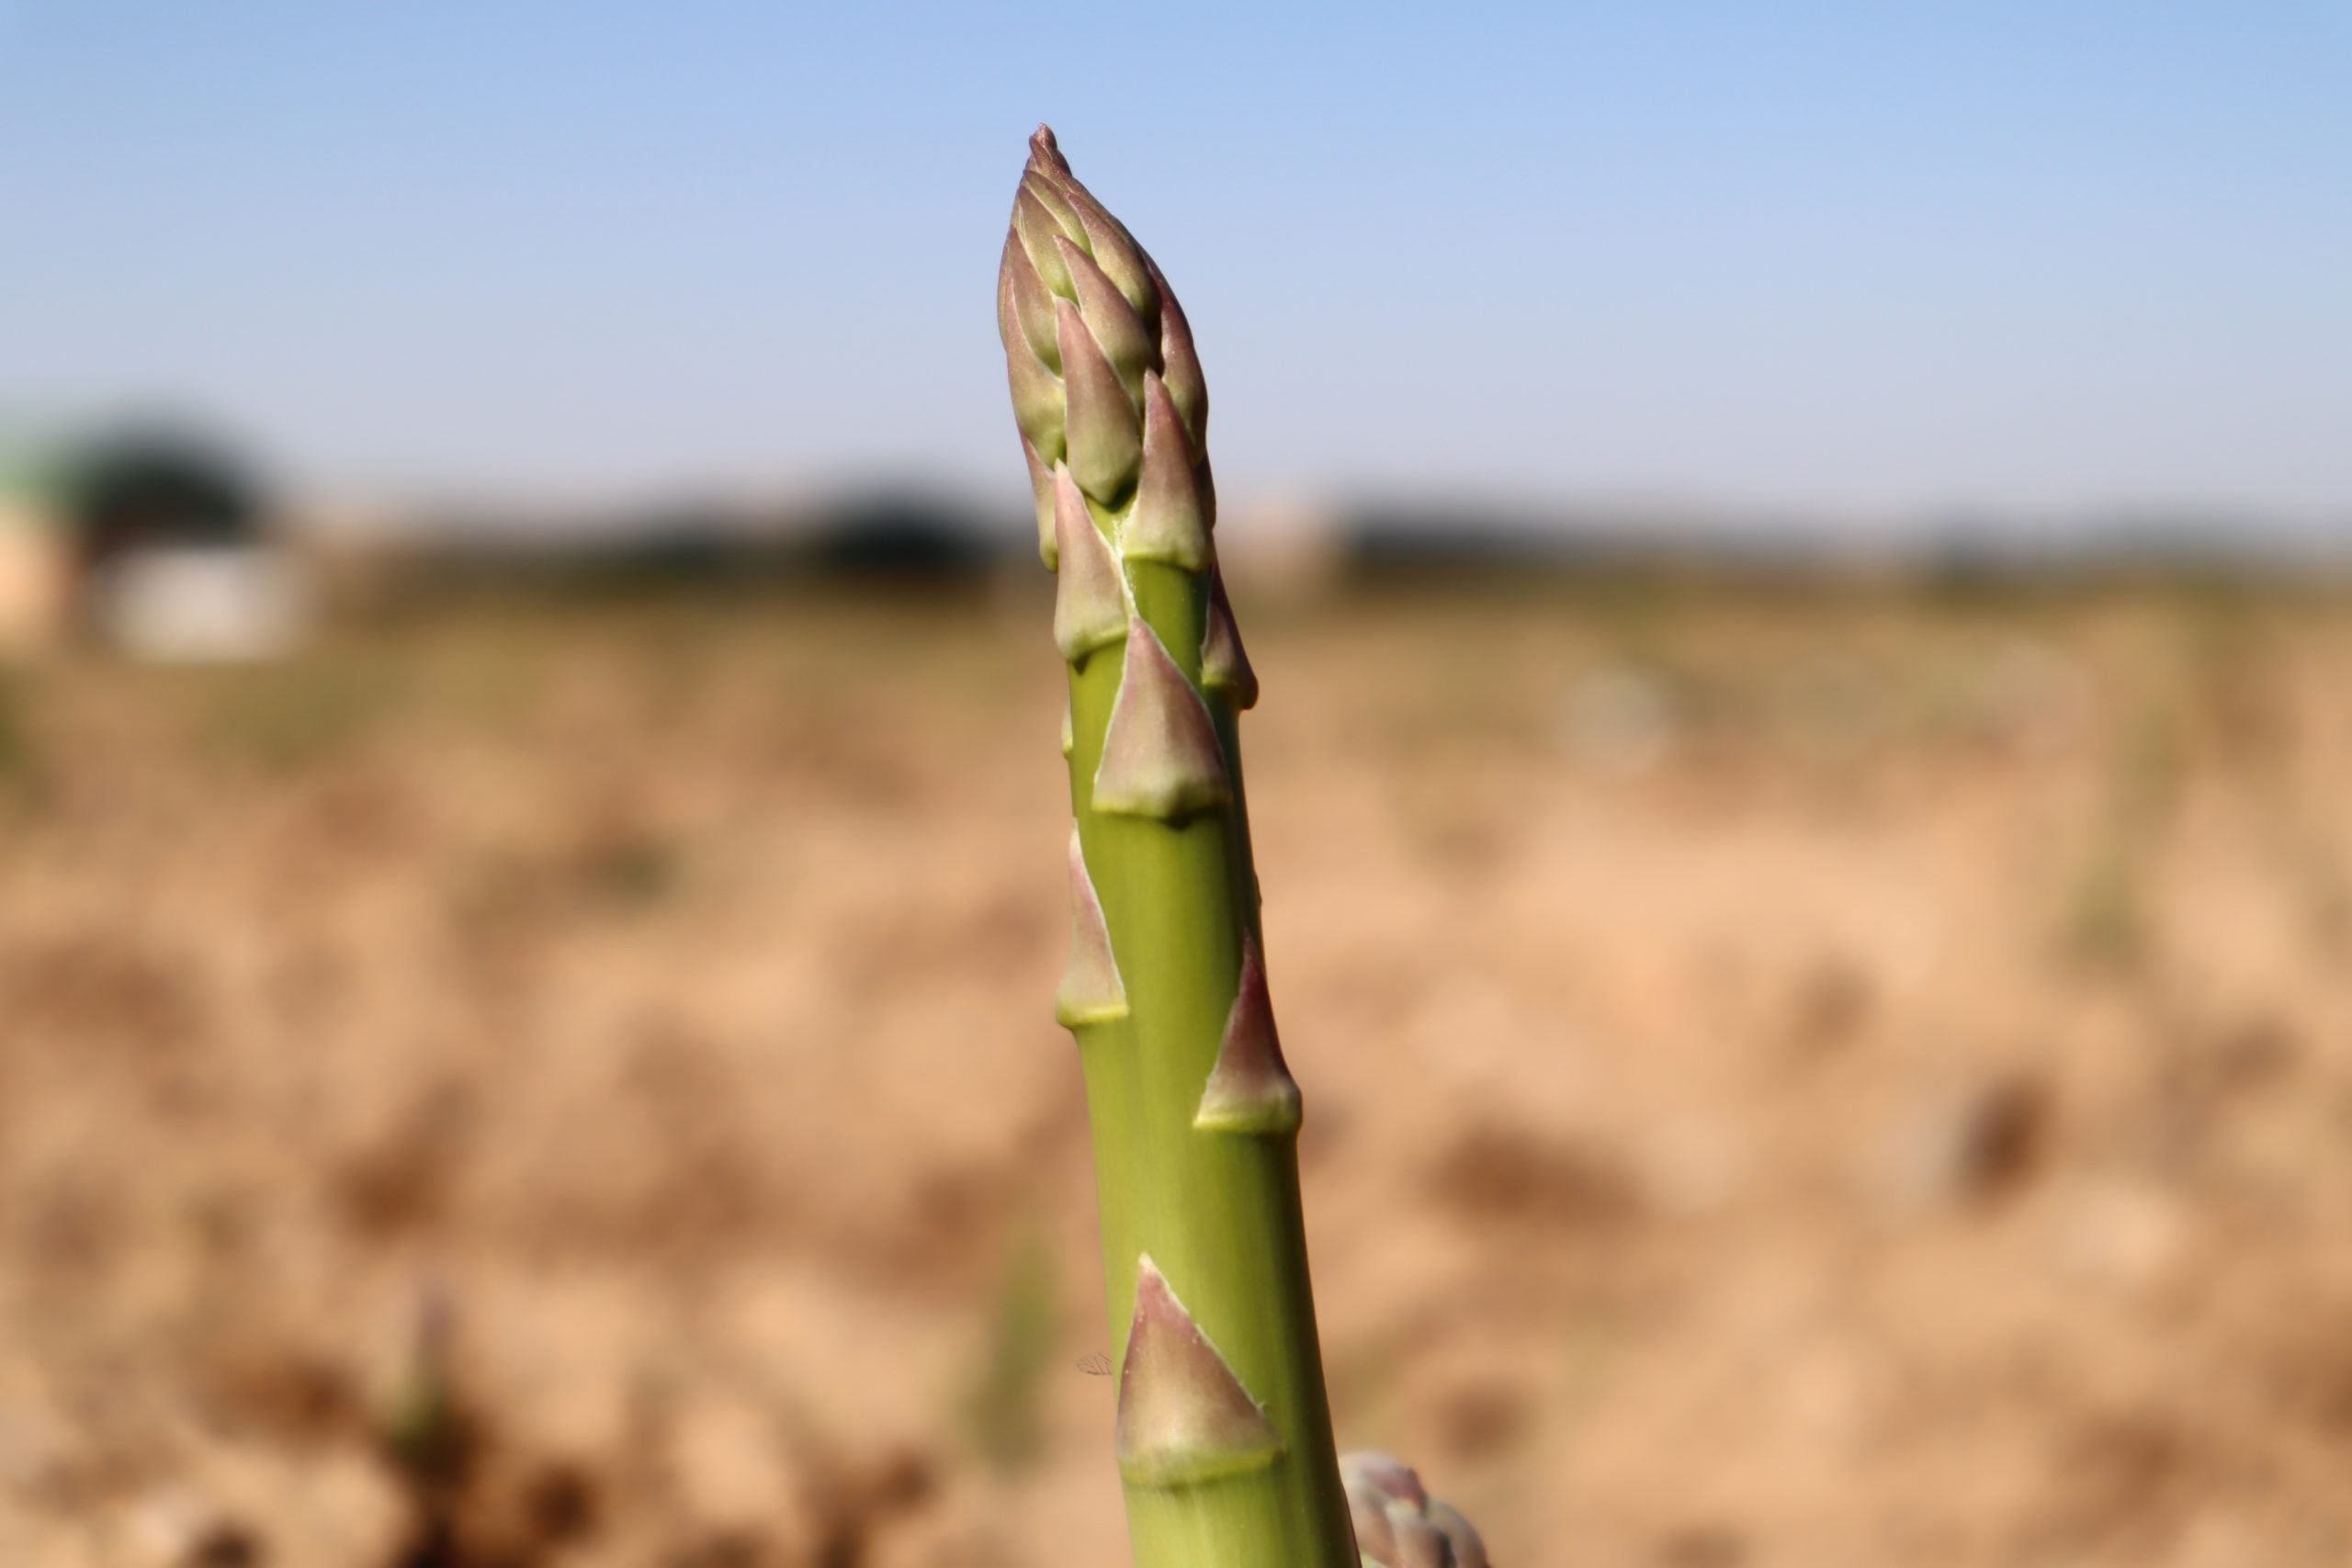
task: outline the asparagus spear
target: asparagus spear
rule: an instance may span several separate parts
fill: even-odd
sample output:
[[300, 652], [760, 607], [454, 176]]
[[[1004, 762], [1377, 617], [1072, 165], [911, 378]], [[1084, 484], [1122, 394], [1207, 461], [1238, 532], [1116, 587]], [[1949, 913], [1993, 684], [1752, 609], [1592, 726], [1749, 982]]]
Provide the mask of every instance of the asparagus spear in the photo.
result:
[[1033, 136], [1001, 267], [998, 306], [1015, 413], [1035, 494], [1041, 556], [1059, 574], [1053, 632], [1070, 675], [1060, 743], [1070, 774], [1072, 939], [1055, 1011], [1080, 1045], [1095, 1147], [1111, 1331], [1120, 1352], [1116, 1448], [1137, 1568], [1487, 1568], [1484, 1544], [1458, 1511], [1428, 1498], [1413, 1471], [1377, 1453], [1336, 1458], [1312, 1305], [1295, 1150], [1302, 1098], [1284, 1064], [1271, 1005], [1239, 764], [1238, 718], [1259, 694], [1214, 557], [1215, 502], [1205, 443], [1208, 398], [1187, 321], [1157, 265], [1072, 175], [1048, 128]]
[[1078, 1039], [1096, 1154], [1108, 1310], [1119, 1373], [1115, 1444], [1137, 1568], [1357, 1568], [1359, 1559], [1331, 1432], [1306, 1256], [1295, 1154], [1301, 1100], [1283, 1062], [1271, 1007], [1238, 748], [1238, 715], [1255, 702], [1256, 685], [1215, 565], [1206, 390], [1187, 321], [1155, 263], [1072, 175], [1049, 130], [1039, 129], [1017, 191], [997, 300], [1014, 408], [1035, 495], [1041, 555], [1058, 573], [1053, 635], [1069, 665], [1069, 707], [1063, 738], [1075, 818], [1069, 851], [1074, 931], [1056, 1015]]

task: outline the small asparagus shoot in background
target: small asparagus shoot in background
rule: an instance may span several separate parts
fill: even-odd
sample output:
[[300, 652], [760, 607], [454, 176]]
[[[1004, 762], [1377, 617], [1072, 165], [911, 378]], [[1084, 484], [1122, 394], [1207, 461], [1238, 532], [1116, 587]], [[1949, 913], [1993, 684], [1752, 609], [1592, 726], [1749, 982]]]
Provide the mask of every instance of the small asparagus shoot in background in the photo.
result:
[[1361, 1558], [1397, 1568], [1484, 1568], [1484, 1551], [1451, 1509], [1426, 1516], [1419, 1482], [1394, 1461], [1354, 1456], [1396, 1490], [1341, 1473], [1328, 1407], [1307, 1267], [1295, 1152], [1302, 1100], [1285, 1067], [1272, 1014], [1238, 745], [1238, 719], [1259, 694], [1216, 563], [1205, 385], [1187, 320], [1157, 265], [1074, 176], [1048, 129], [1033, 136], [999, 273], [998, 311], [1017, 423], [1034, 488], [1041, 556], [1058, 575], [1052, 634], [1069, 669], [1064, 734], [1074, 818], [1068, 847], [1073, 934], [1055, 1012], [1077, 1039], [1087, 1084], [1117, 1388], [1114, 1443], [1137, 1568], [1357, 1568], [1359, 1528], [1382, 1527]]

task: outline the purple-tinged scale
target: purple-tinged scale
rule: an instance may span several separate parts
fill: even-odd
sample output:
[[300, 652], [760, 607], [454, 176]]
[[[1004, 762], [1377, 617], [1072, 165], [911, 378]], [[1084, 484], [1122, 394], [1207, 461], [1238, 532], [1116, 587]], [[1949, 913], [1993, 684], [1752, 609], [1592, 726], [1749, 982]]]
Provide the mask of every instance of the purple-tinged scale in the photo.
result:
[[1055, 483], [1052, 471], [1024, 435], [1022, 442], [1024, 459], [1030, 475], [1037, 523], [1039, 554], [1047, 570], [1057, 570], [1059, 557], [1054, 519], [1055, 504]]
[[1012, 301], [1012, 271], [1011, 263], [1001, 275], [999, 297], [1000, 323], [1004, 334], [1009, 383], [1018, 427], [1025, 443], [1048, 463], [1060, 460], [1065, 444], [1066, 401], [1062, 380], [1031, 351], [1014, 319]]
[[1024, 253], [1049, 291], [1063, 299], [1074, 299], [1074, 288], [1054, 243], [1064, 234], [1060, 224], [1025, 184], [1016, 191], [1012, 220], [1013, 230]]
[[1032, 173], [1042, 174], [1065, 197], [1076, 212], [1085, 232], [1084, 243], [1102, 269], [1146, 321], [1157, 321], [1159, 292], [1143, 252], [1125, 229], [1064, 165], [1051, 169], [1038, 169], [1033, 164]]
[[1067, 177], [1070, 173], [1069, 165], [1058, 148], [1057, 140], [1048, 125], [1041, 124], [1029, 139], [1031, 166], [1054, 170]]
[[1143, 254], [1125, 229], [1084, 188], [1074, 184], [1069, 193], [1086, 230], [1091, 252], [1104, 273], [1146, 321], [1157, 325], [1160, 298]]
[[1077, 211], [1055, 182], [1040, 171], [1026, 171], [1020, 186], [1036, 198], [1069, 239], [1083, 245], [1085, 232]]
[[1231, 789], [1216, 729], [1205, 705], [1148, 624], [1138, 618], [1130, 626], [1121, 684], [1107, 726], [1102, 755], [1093, 782], [1092, 805], [1096, 811], [1170, 820], [1230, 804]]
[[1066, 396], [1067, 461], [1081, 490], [1106, 507], [1122, 502], [1135, 479], [1141, 455], [1141, 434], [1138, 410], [1074, 303], [1057, 299], [1056, 308]]
[[1165, 561], [1196, 573], [1210, 565], [1212, 555], [1202, 484], [1182, 422], [1162, 380], [1148, 371], [1143, 378], [1144, 422], [1141, 465], [1136, 501], [1121, 532], [1121, 550], [1125, 559]]
[[1224, 694], [1238, 712], [1254, 707], [1260, 694], [1259, 682], [1240, 638], [1219, 570], [1212, 571], [1202, 655], [1203, 686]]
[[1162, 374], [1196, 451], [1205, 451], [1209, 397], [1189, 324], [1182, 307], [1157, 267], [1147, 259], [1146, 263], [1160, 299], [1161, 355]]
[[1057, 465], [1054, 472], [1054, 527], [1058, 567], [1054, 620], [1054, 639], [1066, 660], [1076, 662], [1096, 649], [1116, 642], [1128, 635], [1129, 615], [1121, 568], [1067, 467]]
[[1194, 1118], [1194, 1128], [1220, 1133], [1279, 1134], [1295, 1131], [1301, 1122], [1301, 1096], [1283, 1057], [1260, 950], [1254, 937], [1244, 935], [1238, 984], [1215, 1065]]
[[1109, 363], [1138, 406], [1144, 396], [1144, 377], [1157, 367], [1158, 347], [1141, 318], [1090, 255], [1077, 244], [1067, 241], [1059, 242], [1060, 254], [1075, 284], [1080, 312]]
[[[1009, 233], [1000, 271], [1009, 289], [1010, 315], [1031, 351], [1058, 376], [1061, 363], [1052, 295], [1039, 276], [1016, 237]], [[1006, 347], [1012, 348], [1010, 332], [1006, 332]]]
[[1072, 1029], [1125, 1017], [1129, 1008], [1112, 948], [1105, 918], [1087, 867], [1077, 825], [1073, 823], [1069, 842], [1072, 915], [1071, 941], [1064, 976], [1057, 990], [1055, 1013], [1057, 1023]]
[[1283, 1444], [1265, 1413], [1185, 1309], [1157, 1265], [1147, 1254], [1138, 1262], [1135, 1303], [1122, 1371], [1114, 1447], [1122, 1473], [1130, 1483], [1160, 1486], [1193, 1484], [1268, 1467], [1281, 1455]]

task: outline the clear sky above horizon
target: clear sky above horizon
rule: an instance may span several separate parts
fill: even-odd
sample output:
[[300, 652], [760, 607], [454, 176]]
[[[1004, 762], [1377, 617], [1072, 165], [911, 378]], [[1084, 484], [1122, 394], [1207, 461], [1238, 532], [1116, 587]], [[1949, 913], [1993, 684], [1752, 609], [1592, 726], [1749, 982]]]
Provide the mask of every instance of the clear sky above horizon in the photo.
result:
[[1214, 394], [1216, 467], [1227, 493], [1326, 489], [1877, 513], [2217, 508], [2352, 523], [2352, 3], [1701, 4], [1032, 7], [571, 0], [0, 0], [0, 415], [140, 408], [194, 412], [309, 483], [528, 493], [878, 478], [1022, 489], [991, 312], [996, 255], [1027, 131], [1050, 118], [1077, 170], [1161, 260], [1194, 318]]

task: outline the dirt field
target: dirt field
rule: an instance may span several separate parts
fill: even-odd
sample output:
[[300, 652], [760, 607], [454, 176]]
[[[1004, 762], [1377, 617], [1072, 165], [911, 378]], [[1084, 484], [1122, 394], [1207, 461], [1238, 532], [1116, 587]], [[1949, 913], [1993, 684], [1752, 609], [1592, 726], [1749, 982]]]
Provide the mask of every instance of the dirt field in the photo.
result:
[[[354, 629], [296, 666], [202, 674], [65, 662], [0, 687], [0, 1564], [268, 1568], [986, 1568], [1125, 1562], [1107, 1383], [1077, 1365], [1105, 1347], [1078, 1062], [1049, 1014], [1065, 929], [1059, 670], [1036, 584], [998, 594], [454, 609]], [[1397, 1450], [1482, 1523], [1505, 1568], [2345, 1564], [2352, 1540], [2352, 610], [2182, 592], [1934, 600], [1652, 589], [1239, 601], [1267, 696], [1245, 727], [1277, 1010], [1308, 1109], [1302, 1152], [1325, 1342], [1344, 1442]]]

